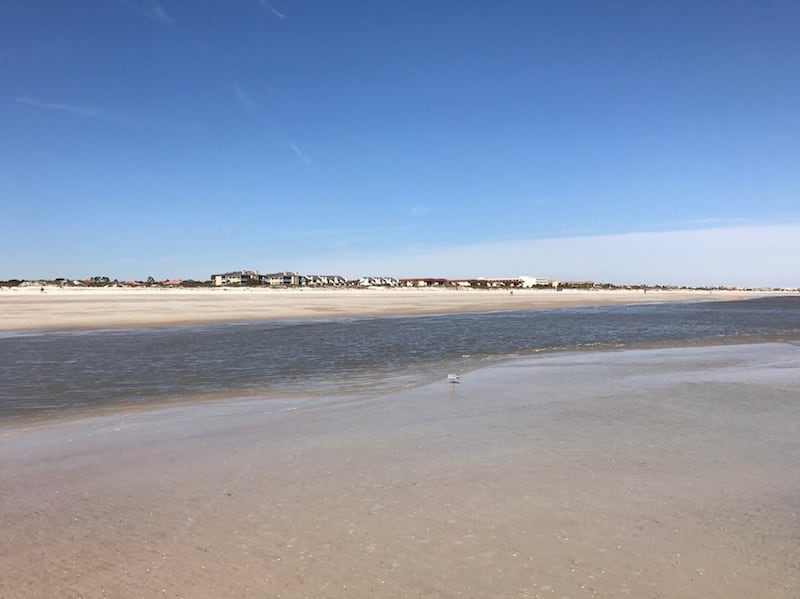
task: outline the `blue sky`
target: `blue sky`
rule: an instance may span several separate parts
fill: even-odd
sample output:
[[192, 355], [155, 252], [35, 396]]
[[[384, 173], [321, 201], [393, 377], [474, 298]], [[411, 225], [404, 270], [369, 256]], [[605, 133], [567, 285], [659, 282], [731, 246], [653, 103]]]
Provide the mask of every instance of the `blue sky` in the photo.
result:
[[795, 2], [645, 2], [358, 0], [82, 0], [78, 2], [6, 0], [0, 6], [0, 203], [4, 225], [0, 250], [0, 278], [110, 275], [121, 278], [207, 277], [212, 272], [242, 268], [404, 276], [542, 276], [610, 281], [687, 284], [800, 285], [800, 6]]

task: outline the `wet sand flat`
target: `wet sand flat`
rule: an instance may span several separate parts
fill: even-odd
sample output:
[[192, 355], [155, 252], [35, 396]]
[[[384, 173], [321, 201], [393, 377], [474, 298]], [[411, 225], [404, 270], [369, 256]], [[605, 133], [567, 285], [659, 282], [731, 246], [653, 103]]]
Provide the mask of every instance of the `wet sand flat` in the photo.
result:
[[2, 432], [0, 442], [0, 597], [798, 597], [800, 586], [800, 347], [789, 342], [739, 346], [553, 354], [504, 362], [462, 375], [461, 384], [440, 383], [387, 395], [344, 399], [238, 400], [84, 419]]
[[424, 289], [280, 289], [246, 288], [186, 289], [65, 288], [49, 287], [43, 294], [38, 287], [0, 289], [0, 330], [33, 329], [96, 328], [161, 326], [275, 319], [322, 318], [376, 315], [402, 315], [521, 310], [659, 302], [712, 301], [736, 300], [781, 295], [782, 292], [673, 290], [652, 290], [646, 294], [639, 290], [565, 290], [561, 292], [544, 289], [493, 290], [432, 288]]

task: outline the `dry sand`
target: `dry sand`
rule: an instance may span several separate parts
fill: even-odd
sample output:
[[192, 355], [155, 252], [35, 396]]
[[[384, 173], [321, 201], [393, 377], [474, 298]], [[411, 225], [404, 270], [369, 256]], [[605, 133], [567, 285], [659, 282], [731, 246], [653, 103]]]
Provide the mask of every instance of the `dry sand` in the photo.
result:
[[133, 289], [115, 288], [85, 289], [49, 287], [44, 294], [36, 287], [21, 288], [0, 288], [0, 330], [26, 329], [101, 328], [175, 325], [287, 318], [300, 318], [400, 314], [414, 314], [522, 310], [542, 308], [658, 302], [734, 300], [779, 294], [777, 292], [652, 290], [647, 293], [634, 290], [515, 290], [513, 294], [506, 290], [434, 289], [205, 289]]
[[503, 363], [463, 375], [459, 386], [442, 382], [422, 388], [356, 400], [240, 400], [86, 419], [6, 432], [0, 439], [0, 597], [721, 597], [799, 597], [800, 586], [800, 347], [789, 342], [759, 345], [546, 355]]

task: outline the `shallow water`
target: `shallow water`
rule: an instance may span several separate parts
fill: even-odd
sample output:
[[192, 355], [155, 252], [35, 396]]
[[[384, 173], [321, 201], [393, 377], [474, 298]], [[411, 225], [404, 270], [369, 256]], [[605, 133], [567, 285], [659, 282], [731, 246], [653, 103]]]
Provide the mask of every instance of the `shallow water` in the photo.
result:
[[266, 401], [256, 398], [136, 412], [127, 411], [0, 434], [1, 597], [554, 597], [800, 598], [800, 443], [800, 348], [785, 342], [729, 346], [600, 352], [557, 352], [498, 363], [464, 375], [460, 386], [440, 382], [388, 395], [375, 394], [352, 401]]
[[0, 338], [0, 420], [29, 415], [54, 416], [71, 411], [91, 410], [109, 405], [186, 397], [254, 395], [268, 397], [352, 393], [411, 386], [445, 377], [448, 372], [463, 371], [503, 356], [549, 351], [750, 341], [781, 338], [800, 339], [800, 298], [784, 297], [742, 301], [582, 308], [493, 313], [264, 322], [134, 330], [5, 333]]

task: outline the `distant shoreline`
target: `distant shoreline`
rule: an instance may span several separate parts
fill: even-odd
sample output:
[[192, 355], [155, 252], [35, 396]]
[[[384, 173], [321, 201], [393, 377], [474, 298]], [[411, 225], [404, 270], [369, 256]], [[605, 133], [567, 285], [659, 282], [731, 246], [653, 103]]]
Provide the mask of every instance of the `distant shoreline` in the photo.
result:
[[797, 292], [720, 290], [604, 290], [600, 289], [584, 290], [567, 289], [562, 291], [534, 289], [494, 290], [424, 288], [420, 289], [312, 289], [218, 288], [176, 289], [78, 288], [40, 287], [0, 288], [0, 331], [159, 327], [285, 319], [307, 319], [393, 315], [425, 315], [472, 312], [511, 311], [630, 304], [711, 301], [732, 301], [765, 297], [796, 296]]

